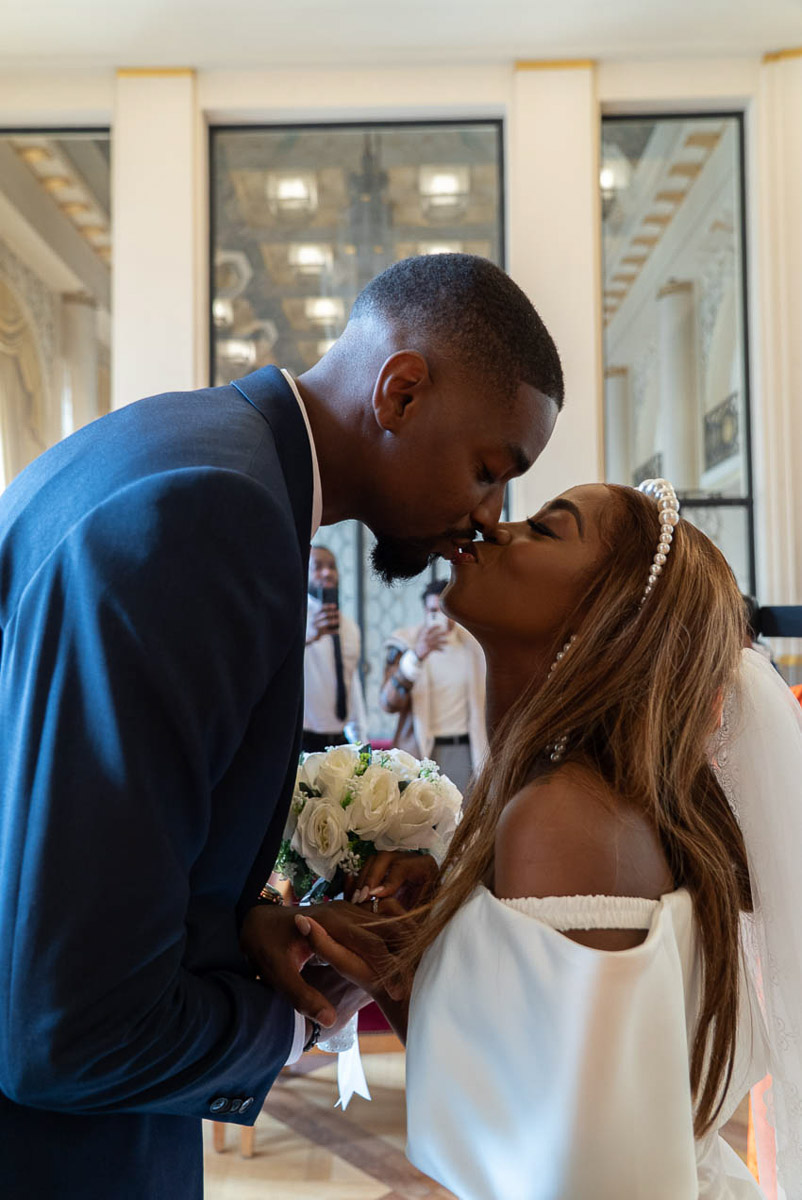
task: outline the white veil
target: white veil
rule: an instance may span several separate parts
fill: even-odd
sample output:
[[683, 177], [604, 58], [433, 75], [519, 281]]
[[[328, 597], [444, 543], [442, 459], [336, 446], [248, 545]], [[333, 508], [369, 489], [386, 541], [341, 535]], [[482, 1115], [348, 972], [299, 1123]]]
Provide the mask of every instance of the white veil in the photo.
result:
[[[802, 1200], [802, 708], [769, 662], [752, 650], [744, 650], [738, 685], [725, 705], [723, 721], [713, 752], [716, 774], [739, 821], [746, 847], [755, 912], [743, 918], [745, 961], [763, 1012], [772, 1081], [766, 1110], [775, 1134], [778, 1193], [787, 1200]], [[773, 1148], [761, 1141], [756, 1127], [760, 1176], [770, 1176]]]

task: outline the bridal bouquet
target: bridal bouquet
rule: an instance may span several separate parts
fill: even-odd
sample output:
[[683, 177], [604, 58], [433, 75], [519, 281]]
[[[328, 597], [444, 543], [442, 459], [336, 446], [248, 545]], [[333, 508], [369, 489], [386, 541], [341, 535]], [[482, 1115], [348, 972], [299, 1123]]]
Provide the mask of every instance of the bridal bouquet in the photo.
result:
[[346, 874], [357, 875], [369, 857], [378, 851], [427, 851], [441, 863], [460, 817], [462, 794], [430, 758], [420, 761], [401, 750], [373, 751], [370, 746], [344, 745], [301, 756], [290, 811], [275, 869], [289, 880], [297, 897], [310, 901], [338, 895], [343, 889]]

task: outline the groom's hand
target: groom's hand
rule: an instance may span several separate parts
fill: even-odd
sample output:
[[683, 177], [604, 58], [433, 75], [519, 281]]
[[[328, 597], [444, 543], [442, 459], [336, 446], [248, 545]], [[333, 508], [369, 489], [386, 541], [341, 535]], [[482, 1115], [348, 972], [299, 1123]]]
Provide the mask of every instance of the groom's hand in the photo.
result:
[[370, 962], [334, 937], [318, 920], [311, 916], [315, 909], [304, 907], [296, 910], [295, 922], [298, 929], [308, 940], [318, 959], [331, 965], [342, 977], [364, 993], [382, 1003], [389, 999], [397, 1001], [405, 995], [405, 989], [398, 979], [392, 975], [388, 969], [393, 961], [392, 956], [386, 953]]
[[384, 922], [372, 912], [344, 901], [335, 902], [300, 907], [294, 910], [294, 914], [311, 918], [335, 941], [363, 960], [374, 972], [380, 972], [387, 967], [389, 956], [387, 946], [389, 930], [394, 923]]
[[388, 958], [384, 940], [378, 934], [376, 917], [344, 901], [299, 908], [275, 905], [254, 906], [246, 915], [240, 935], [241, 947], [265, 983], [287, 995], [298, 1012], [328, 1029], [336, 1026], [339, 1020], [339, 1006], [352, 1006], [352, 996], [326, 995], [308, 982], [300, 972], [316, 952], [296, 926], [295, 917], [299, 912], [307, 914], [321, 924], [334, 939], [362, 958], [374, 971], [381, 972]]
[[250, 909], [243, 922], [240, 938], [241, 947], [262, 980], [272, 988], [287, 995], [298, 1012], [327, 1029], [332, 1028], [339, 1020], [335, 1004], [303, 978], [301, 970], [314, 953], [307, 939], [301, 935], [295, 923], [296, 908], [273, 905], [260, 905]]

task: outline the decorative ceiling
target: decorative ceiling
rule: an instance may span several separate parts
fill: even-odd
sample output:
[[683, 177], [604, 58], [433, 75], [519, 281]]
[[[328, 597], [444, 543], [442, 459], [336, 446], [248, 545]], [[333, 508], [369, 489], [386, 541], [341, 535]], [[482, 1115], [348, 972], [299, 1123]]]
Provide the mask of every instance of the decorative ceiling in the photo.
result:
[[112, 249], [109, 203], [110, 179], [110, 139], [108, 135], [74, 133], [63, 139], [53, 134], [12, 135], [7, 140], [60, 211], [70, 220], [78, 232], [105, 264], [110, 265]]

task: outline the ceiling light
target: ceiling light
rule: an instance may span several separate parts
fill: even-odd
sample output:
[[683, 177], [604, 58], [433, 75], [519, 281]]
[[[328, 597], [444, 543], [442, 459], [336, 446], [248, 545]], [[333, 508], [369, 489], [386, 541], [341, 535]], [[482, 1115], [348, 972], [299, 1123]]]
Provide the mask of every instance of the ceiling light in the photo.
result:
[[288, 248], [288, 256], [290, 265], [301, 274], [319, 274], [325, 269], [330, 269], [333, 262], [333, 253], [330, 245], [291, 243]]
[[51, 155], [49, 149], [42, 145], [27, 145], [18, 147], [18, 152], [25, 162], [33, 166], [50, 159]]
[[342, 321], [344, 316], [344, 308], [343, 299], [336, 297], [316, 297], [305, 300], [304, 309], [307, 320], [316, 324], [334, 324]]
[[277, 215], [305, 215], [315, 211], [318, 205], [317, 178], [314, 172], [285, 172], [268, 172], [266, 187], [266, 194], [270, 210]]
[[430, 216], [452, 217], [466, 208], [470, 189], [470, 169], [466, 167], [438, 166], [428, 165], [419, 168], [419, 188], [423, 210]]
[[89, 210], [89, 206], [83, 202], [75, 201], [71, 201], [61, 206], [63, 212], [67, 215], [73, 218], [86, 214]]
[[438, 243], [428, 242], [423, 242], [418, 244], [418, 253], [421, 255], [430, 255], [448, 253], [463, 253], [463, 242], [442, 242]]
[[253, 341], [242, 339], [228, 339], [217, 342], [218, 353], [231, 364], [245, 367], [254, 365], [256, 358], [256, 347]]
[[629, 160], [617, 145], [605, 145], [603, 160], [599, 175], [599, 185], [604, 199], [610, 199], [616, 193], [625, 189], [629, 186], [632, 176], [632, 166]]
[[234, 322], [234, 312], [232, 300], [218, 297], [213, 300], [212, 307], [213, 322], [216, 328], [224, 328], [231, 327]]

